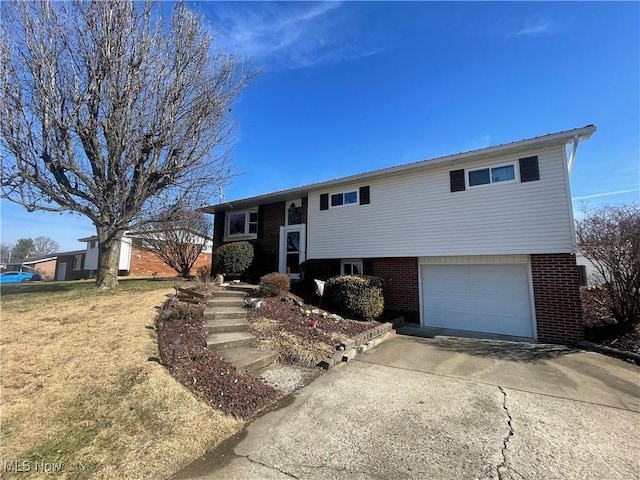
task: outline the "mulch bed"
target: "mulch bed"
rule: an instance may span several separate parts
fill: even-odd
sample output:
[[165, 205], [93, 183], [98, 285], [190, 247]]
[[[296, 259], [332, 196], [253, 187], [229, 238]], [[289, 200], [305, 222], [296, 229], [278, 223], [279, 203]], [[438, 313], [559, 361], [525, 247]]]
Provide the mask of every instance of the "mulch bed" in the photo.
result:
[[[248, 317], [250, 324], [265, 319], [277, 320], [273, 333], [282, 332], [292, 333], [303, 341], [311, 343], [323, 343], [336, 347], [340, 342], [335, 341], [335, 334], [342, 335], [350, 338], [382, 324], [376, 321], [358, 321], [345, 319], [337, 320], [322, 315], [322, 313], [328, 314], [328, 312], [312, 305], [303, 303], [301, 298], [292, 294], [280, 297], [268, 297], [262, 299], [262, 307], [251, 309]], [[253, 331], [256, 335], [260, 336], [261, 332]], [[315, 310], [320, 310], [320, 313], [311, 313]]]
[[[156, 321], [161, 361], [176, 379], [195, 394], [214, 407], [237, 418], [250, 420], [281, 397], [281, 393], [250, 375], [238, 371], [232, 366], [222, 361], [221, 357], [207, 348], [203, 325], [204, 302], [215, 295], [217, 289], [204, 285], [194, 289], [205, 295], [181, 296], [184, 302], [175, 298], [167, 303]], [[302, 298], [289, 294], [284, 297], [262, 298], [262, 307], [250, 309], [248, 317], [250, 324], [267, 318], [273, 321], [274, 328], [267, 334], [257, 331], [252, 332], [262, 340], [281, 332], [293, 335], [299, 341], [310, 346], [324, 345], [333, 350], [337, 347], [339, 335], [350, 338], [381, 324], [377, 322], [364, 322], [344, 319], [336, 320], [311, 312], [319, 307], [303, 303]], [[290, 356], [280, 355], [279, 360], [284, 363], [297, 364]]]
[[203, 306], [174, 302], [167, 305], [157, 319], [158, 341], [162, 362], [176, 379], [194, 393], [215, 408], [235, 417], [247, 420], [252, 418], [265, 408], [281, 397], [280, 393], [252, 376], [239, 372], [232, 366], [222, 361], [220, 357], [207, 348], [205, 335], [203, 331]]
[[636, 325], [633, 329], [629, 330], [621, 329], [619, 324], [611, 315], [607, 306], [608, 300], [607, 293], [601, 288], [589, 288], [581, 290], [581, 298], [583, 309], [586, 339], [591, 342], [617, 349], [622, 351], [640, 354], [640, 325]]

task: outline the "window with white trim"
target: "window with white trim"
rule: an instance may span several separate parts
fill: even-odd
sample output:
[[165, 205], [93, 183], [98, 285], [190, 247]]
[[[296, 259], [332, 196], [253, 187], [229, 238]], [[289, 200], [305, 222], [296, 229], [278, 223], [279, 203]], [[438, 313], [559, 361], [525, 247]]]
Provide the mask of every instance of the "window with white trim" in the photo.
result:
[[358, 190], [353, 190], [351, 191], [336, 193], [330, 195], [330, 205], [332, 208], [341, 206], [358, 204]]
[[256, 238], [258, 229], [258, 214], [257, 210], [248, 210], [244, 211], [232, 211], [226, 212], [225, 219], [225, 238], [239, 238], [243, 237], [248, 238]]
[[473, 187], [498, 183], [505, 183], [517, 181], [517, 170], [515, 167], [515, 163], [510, 163], [476, 169], [469, 169], [467, 172], [467, 187]]
[[75, 255], [73, 259], [73, 270], [76, 271], [81, 270], [82, 259], [82, 255]]
[[346, 275], [363, 275], [363, 261], [360, 259], [342, 259], [341, 262], [341, 274]]

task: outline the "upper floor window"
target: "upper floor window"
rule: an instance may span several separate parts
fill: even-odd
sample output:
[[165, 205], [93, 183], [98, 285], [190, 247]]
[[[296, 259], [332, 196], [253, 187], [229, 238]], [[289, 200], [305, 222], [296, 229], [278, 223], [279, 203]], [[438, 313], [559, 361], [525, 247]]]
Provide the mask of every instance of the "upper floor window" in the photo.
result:
[[225, 237], [245, 237], [256, 238], [258, 227], [258, 212], [249, 210], [248, 211], [234, 212], [227, 212], [226, 216]]
[[357, 204], [358, 202], [358, 193], [356, 189], [352, 191], [344, 192], [339, 193], [331, 194], [331, 207], [334, 207], [346, 205]]
[[501, 183], [522, 182], [523, 183], [540, 180], [540, 173], [537, 155], [529, 157], [521, 158], [516, 162], [511, 162], [479, 168], [450, 170], [449, 174], [450, 178], [450, 188], [451, 192], [465, 191], [467, 187], [470, 188], [497, 183]]
[[97, 248], [98, 244], [98, 242], [96, 241], [93, 241], [89, 242], [89, 248], [92, 249]]
[[371, 203], [370, 188], [369, 186], [363, 186], [358, 188], [337, 193], [322, 193], [319, 198], [320, 202], [320, 210], [329, 210], [330, 206], [332, 208], [341, 207], [347, 205], [367, 205]]
[[468, 170], [468, 186], [471, 187], [496, 183], [503, 182], [510, 182], [516, 180], [515, 165], [513, 164], [508, 164], [504, 165], [501, 165], [472, 170]]

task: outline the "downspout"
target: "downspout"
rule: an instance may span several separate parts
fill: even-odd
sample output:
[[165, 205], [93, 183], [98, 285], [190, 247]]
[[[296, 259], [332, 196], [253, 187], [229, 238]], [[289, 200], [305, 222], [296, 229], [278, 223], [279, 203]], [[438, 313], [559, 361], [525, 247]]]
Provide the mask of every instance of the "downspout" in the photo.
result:
[[574, 163], [577, 150], [579, 142], [579, 135], [574, 135], [572, 144], [573, 142], [572, 152], [569, 159], [568, 164], [568, 173], [571, 174], [571, 171]]

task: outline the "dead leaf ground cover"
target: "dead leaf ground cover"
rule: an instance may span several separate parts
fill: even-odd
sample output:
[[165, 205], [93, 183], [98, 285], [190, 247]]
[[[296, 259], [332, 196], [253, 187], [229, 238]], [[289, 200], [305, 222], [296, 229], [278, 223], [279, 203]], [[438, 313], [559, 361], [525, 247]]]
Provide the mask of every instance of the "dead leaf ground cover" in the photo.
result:
[[[147, 360], [158, 355], [156, 334], [153, 328], [158, 309], [172, 291], [172, 283], [128, 279], [121, 281], [120, 290], [109, 292], [94, 291], [92, 282], [62, 282], [8, 286], [2, 288], [0, 336], [0, 462], [21, 461], [63, 463], [59, 478], [166, 478], [210, 447], [229, 437], [242, 427], [240, 421], [211, 408], [174, 380], [163, 366]], [[19, 479], [38, 476], [32, 472], [15, 474]], [[2, 478], [11, 478], [11, 472], [3, 472]]]
[[611, 314], [609, 307], [609, 298], [604, 288], [594, 287], [590, 288], [581, 289], [581, 299], [583, 310], [586, 338], [591, 341], [620, 350], [631, 353], [640, 354], [640, 324], [631, 325], [623, 329]]
[[378, 321], [358, 321], [332, 316], [326, 311], [314, 305], [305, 303], [301, 297], [289, 293], [281, 296], [262, 298], [262, 305], [258, 308], [250, 309], [249, 320], [252, 332], [258, 337], [261, 347], [278, 352], [279, 360], [284, 363], [309, 367], [316, 366], [322, 359], [335, 352], [338, 345], [348, 339], [380, 325]]

